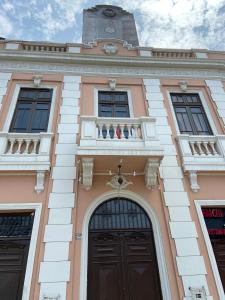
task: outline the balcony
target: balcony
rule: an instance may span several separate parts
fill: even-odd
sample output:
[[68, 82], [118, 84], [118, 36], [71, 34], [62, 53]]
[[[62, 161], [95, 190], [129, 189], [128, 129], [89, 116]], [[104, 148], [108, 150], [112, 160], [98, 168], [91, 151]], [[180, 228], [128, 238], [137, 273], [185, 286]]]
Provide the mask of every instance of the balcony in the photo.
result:
[[44, 171], [49, 170], [50, 166], [50, 160], [49, 155], [51, 143], [52, 134], [43, 132], [44, 133], [0, 133], [0, 170], [17, 170], [28, 171], [33, 170], [40, 171], [38, 170]]
[[209, 136], [204, 136], [182, 135], [178, 135], [177, 139], [181, 153], [184, 171], [225, 171], [225, 135]]
[[[91, 188], [92, 184], [93, 175], [101, 175], [108, 176], [116, 173], [117, 167], [122, 163], [123, 174], [130, 176], [134, 174], [145, 177], [145, 183], [147, 188], [151, 189], [156, 186], [158, 167], [163, 155], [163, 150], [156, 135], [155, 125], [156, 119], [147, 117], [135, 118], [101, 118], [86, 116], [81, 117], [81, 132], [80, 143], [78, 149], [78, 155], [81, 159], [81, 175], [83, 185], [87, 190]], [[124, 187], [116, 185], [116, 181], [109, 184], [117, 188], [122, 188]]]
[[156, 120], [153, 118], [144, 117], [140, 118], [102, 118], [83, 116], [81, 119], [81, 135], [80, 144], [78, 152], [83, 155], [88, 155], [92, 154], [97, 155], [125, 155], [136, 156], [140, 155], [145, 156], [163, 156], [163, 151], [159, 141], [156, 136], [155, 125]]

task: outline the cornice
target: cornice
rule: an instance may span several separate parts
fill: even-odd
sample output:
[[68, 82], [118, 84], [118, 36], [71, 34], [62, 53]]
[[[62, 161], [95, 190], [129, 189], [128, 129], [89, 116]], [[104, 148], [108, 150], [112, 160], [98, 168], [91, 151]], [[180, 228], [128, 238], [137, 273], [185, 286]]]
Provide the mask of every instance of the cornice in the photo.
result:
[[161, 67], [168, 67], [170, 66], [180, 68], [186, 67], [191, 68], [200, 68], [225, 69], [225, 61], [220, 60], [204, 59], [196, 59], [198, 58], [190, 59], [167, 59], [151, 57], [117, 56], [79, 54], [60, 53], [49, 52], [51, 53], [43, 52], [44, 53], [36, 52], [12, 50], [9, 51], [5, 50], [0, 50], [0, 60], [9, 61], [24, 61], [44, 63], [57, 63], [72, 64], [77, 63], [82, 64], [105, 65], [112, 65], [136, 67], [150, 67], [154, 66]]
[[104, 75], [118, 77], [122, 76], [140, 78], [170, 77], [177, 78], [190, 78], [225, 79], [225, 67], [223, 62], [217, 62], [217, 64], [210, 65], [205, 63], [202, 66], [202, 62], [198, 60], [185, 62], [187, 64], [181, 65], [180, 59], [179, 62], [172, 60], [160, 60], [152, 59], [151, 61], [138, 58], [139, 62], [133, 61], [133, 57], [127, 58], [116, 57], [112, 58], [106, 57], [86, 56], [66, 56], [68, 57], [57, 55], [38, 55], [28, 55], [23, 52], [23, 56], [10, 56], [4, 57], [2, 51], [0, 54], [0, 70], [3, 72], [21, 72], [44, 73], [48, 73], [52, 74], [57, 73], [61, 73], [73, 75], [100, 76]]

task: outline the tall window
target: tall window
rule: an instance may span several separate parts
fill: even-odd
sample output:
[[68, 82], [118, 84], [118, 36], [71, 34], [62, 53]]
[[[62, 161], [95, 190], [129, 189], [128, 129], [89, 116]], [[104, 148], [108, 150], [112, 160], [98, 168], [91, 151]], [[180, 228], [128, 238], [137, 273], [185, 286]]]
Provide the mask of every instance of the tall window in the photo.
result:
[[99, 117], [128, 117], [131, 115], [129, 114], [128, 97], [127, 92], [121, 92], [103, 91], [99, 91], [98, 96], [98, 105]]
[[52, 89], [40, 89], [22, 88], [20, 91], [10, 129], [11, 132], [22, 132], [31, 133], [46, 132], [47, 130], [50, 110], [52, 94]]
[[198, 135], [211, 135], [213, 134], [203, 107], [200, 98], [198, 94], [190, 94], [172, 93], [171, 96], [173, 105], [177, 120], [180, 132], [183, 134]]

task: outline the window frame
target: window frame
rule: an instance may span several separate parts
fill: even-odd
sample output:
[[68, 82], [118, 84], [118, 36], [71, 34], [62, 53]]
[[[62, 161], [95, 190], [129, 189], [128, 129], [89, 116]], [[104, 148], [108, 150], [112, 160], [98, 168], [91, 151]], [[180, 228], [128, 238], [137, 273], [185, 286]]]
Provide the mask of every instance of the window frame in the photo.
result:
[[210, 238], [208, 232], [205, 222], [204, 217], [202, 212], [202, 208], [207, 207], [225, 207], [225, 200], [219, 200], [216, 199], [212, 200], [194, 200], [195, 205], [200, 226], [206, 246], [208, 252], [208, 256], [211, 264], [212, 272], [214, 276], [217, 289], [219, 296], [220, 299], [224, 299], [225, 295], [225, 292], [222, 283], [217, 265], [216, 259], [214, 253]]
[[[167, 94], [167, 95], [169, 102], [170, 107], [174, 121], [176, 131], [177, 135], [188, 135], [190, 134], [181, 133], [179, 127], [176, 115], [173, 104], [171, 94], [175, 93], [193, 94], [197, 94], [199, 97], [206, 116], [209, 124], [211, 128], [212, 134], [211, 136], [217, 135], [218, 133], [218, 131], [213, 120], [212, 115], [202, 91], [189, 89], [188, 90], [187, 92], [182, 92], [181, 90], [173, 89], [168, 89]], [[195, 136], [199, 136], [197, 135], [192, 135]]]
[[[95, 88], [94, 91], [94, 115], [99, 118], [108, 118], [106, 117], [99, 117], [98, 100], [98, 93], [102, 91], [103, 92], [125, 92], [127, 93], [128, 103], [128, 107], [130, 116], [126, 118], [134, 118], [133, 108], [133, 104], [131, 94], [131, 90], [123, 88], [117, 88], [114, 90], [112, 90], [108, 87], [104, 87], [106, 88], [100, 87], [102, 88]], [[110, 117], [113, 118], [118, 118], [116, 117]]]
[[[54, 113], [56, 97], [56, 91], [57, 87], [54, 85], [44, 85], [44, 84], [39, 88], [35, 88], [33, 84], [16, 84], [12, 98], [10, 104], [6, 119], [4, 123], [3, 130], [5, 132], [14, 133], [18, 133], [16, 132], [10, 131], [11, 123], [12, 123], [18, 99], [20, 90], [23, 88], [42, 89], [42, 88], [47, 89], [52, 89], [51, 107], [50, 107], [48, 123], [47, 130], [44, 132], [49, 133], [53, 130], [52, 129], [53, 117]], [[29, 134], [26, 132], [19, 132], [22, 134]], [[35, 132], [31, 134], [40, 134]]]

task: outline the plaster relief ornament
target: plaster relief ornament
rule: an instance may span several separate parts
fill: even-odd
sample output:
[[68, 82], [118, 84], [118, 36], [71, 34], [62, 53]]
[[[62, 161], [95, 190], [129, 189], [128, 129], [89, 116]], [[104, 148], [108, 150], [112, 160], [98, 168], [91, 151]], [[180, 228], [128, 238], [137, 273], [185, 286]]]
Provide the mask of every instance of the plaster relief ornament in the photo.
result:
[[111, 180], [106, 183], [107, 186], [111, 186], [114, 189], [118, 189], [118, 190], [126, 188], [127, 186], [132, 184], [134, 183], [130, 181], [126, 181], [128, 180], [122, 175], [118, 175], [118, 174], [114, 176], [113, 176]]
[[110, 33], [114, 33], [115, 32], [115, 28], [111, 27], [106, 27], [105, 30], [105, 32]]
[[116, 16], [116, 11], [112, 8], [107, 8], [103, 10], [103, 14], [107, 17], [112, 17]]
[[106, 54], [112, 54], [110, 55], [115, 54], [116, 54], [118, 50], [118, 48], [115, 44], [111, 43], [106, 44], [104, 45], [103, 50], [104, 50]]

